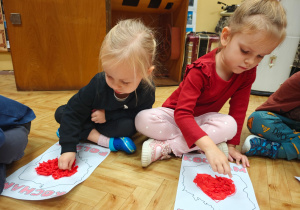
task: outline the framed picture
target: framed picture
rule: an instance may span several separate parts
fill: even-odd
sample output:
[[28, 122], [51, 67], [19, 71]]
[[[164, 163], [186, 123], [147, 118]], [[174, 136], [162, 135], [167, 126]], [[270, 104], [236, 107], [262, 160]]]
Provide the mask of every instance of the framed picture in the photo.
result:
[[193, 11], [188, 11], [187, 24], [188, 25], [192, 25], [193, 21]]

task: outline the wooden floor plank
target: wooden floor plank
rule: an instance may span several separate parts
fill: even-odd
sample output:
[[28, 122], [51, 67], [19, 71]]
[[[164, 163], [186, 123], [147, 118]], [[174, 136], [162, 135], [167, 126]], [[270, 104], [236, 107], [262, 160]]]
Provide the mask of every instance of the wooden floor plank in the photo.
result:
[[165, 180], [160, 187], [146, 209], [148, 210], [159, 209], [169, 210], [173, 208], [174, 206], [176, 195], [177, 190], [178, 182], [174, 181]]
[[64, 195], [67, 198], [74, 201], [88, 206], [93, 207], [98, 204], [99, 200], [104, 198], [108, 193], [98, 190], [88, 187], [83, 184], [81, 184], [71, 190], [68, 194]]
[[121, 207], [120, 209], [140, 210], [142, 210], [146, 209], [147, 206], [153, 197], [156, 193], [156, 191], [154, 191], [140, 187], [137, 187], [134, 191]]
[[125, 201], [125, 199], [112, 194], [107, 194], [104, 198], [100, 200], [98, 204], [93, 208], [96, 210], [100, 209], [107, 210], [117, 210], [121, 209], [121, 207]]
[[248, 172], [252, 182], [253, 187], [255, 190], [255, 195], [260, 208], [261, 209], [270, 209], [270, 199], [268, 181], [267, 171], [266, 164], [266, 160], [267, 159], [263, 158], [250, 157], [249, 159], [250, 163], [250, 168], [248, 168]]
[[[292, 190], [290, 191], [293, 203], [298, 204], [300, 204], [300, 194], [299, 190], [295, 191]], [[299, 183], [295, 186], [298, 186], [299, 189]]]
[[80, 209], [85, 210], [91, 210], [94, 208], [88, 205], [87, 205], [80, 203], [74, 202], [72, 203], [67, 207], [64, 209], [69, 210], [76, 210]]
[[300, 209], [300, 205], [298, 204], [297, 204], [290, 202], [283, 202], [282, 200], [272, 199], [271, 200], [271, 209], [274, 210], [298, 210]]
[[300, 162], [296, 160], [291, 160], [293, 161], [285, 161], [284, 164], [284, 169], [287, 180], [288, 186], [290, 191], [292, 191], [300, 193], [300, 182], [294, 177], [296, 176], [300, 177]]
[[117, 167], [116, 166], [115, 164], [107, 164], [103, 163], [100, 168], [96, 169], [95, 173], [99, 174], [100, 175], [105, 176], [109, 174], [109, 176], [113, 177], [118, 180], [147, 189], [154, 191], [157, 191], [164, 179], [156, 176], [151, 176], [150, 174], [146, 173], [138, 173], [135, 171]]
[[267, 159], [267, 169], [268, 181], [270, 198], [272, 199], [281, 200], [284, 202], [291, 203], [292, 201], [291, 195], [289, 189], [286, 176], [284, 169], [284, 165], [285, 161], [279, 159], [275, 160], [273, 160]]

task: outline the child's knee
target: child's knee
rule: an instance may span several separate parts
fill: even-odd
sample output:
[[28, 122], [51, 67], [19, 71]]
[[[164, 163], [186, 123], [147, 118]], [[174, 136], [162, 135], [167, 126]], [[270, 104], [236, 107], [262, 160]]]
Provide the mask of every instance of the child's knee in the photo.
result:
[[208, 113], [205, 120], [205, 124], [201, 125], [201, 127], [211, 138], [216, 144], [223, 142], [225, 142], [231, 139], [236, 135], [237, 131], [237, 124], [235, 120], [232, 116], [224, 114], [216, 113]]
[[[220, 133], [224, 139], [225, 143], [228, 140], [232, 139], [236, 134], [237, 132], [237, 124], [235, 120], [232, 116], [224, 114], [217, 113], [212, 117], [211, 122], [211, 124], [215, 126], [211, 127], [215, 130], [211, 131], [216, 134], [215, 135], [219, 136]], [[223, 140], [222, 141], [223, 143]]]
[[228, 115], [224, 115], [224, 116], [221, 122], [224, 125], [221, 127], [225, 128], [223, 130], [223, 134], [225, 134], [227, 136], [228, 140], [233, 138], [236, 135], [237, 131], [237, 125], [236, 121], [232, 116]]
[[256, 132], [257, 128], [257, 126], [261, 127], [261, 124], [266, 120], [265, 116], [269, 114], [268, 113], [267, 111], [256, 111], [252, 113], [248, 118], [247, 123], [247, 127], [248, 129], [251, 133]]
[[54, 116], [56, 121], [60, 124], [61, 122], [62, 115], [64, 110], [66, 106], [67, 105], [63, 105], [59, 107], [58, 107], [55, 112], [55, 115]]
[[143, 131], [145, 126], [143, 125], [148, 124], [151, 114], [151, 109], [146, 109], [148, 110], [143, 110], [138, 113], [135, 118], [135, 126], [137, 130], [137, 131], [141, 132]]

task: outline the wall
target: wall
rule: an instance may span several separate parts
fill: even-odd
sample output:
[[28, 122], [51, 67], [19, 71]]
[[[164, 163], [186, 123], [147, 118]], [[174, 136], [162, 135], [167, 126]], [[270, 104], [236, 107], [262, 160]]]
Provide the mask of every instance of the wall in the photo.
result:
[[[220, 12], [224, 11], [221, 9], [222, 5], [221, 4], [217, 4], [218, 0], [198, 0], [197, 5], [196, 26], [196, 30], [197, 32], [202, 31], [214, 32], [216, 26], [221, 16], [220, 17]], [[220, 1], [228, 5], [236, 4], [240, 4], [241, 0], [222, 0]]]
[[0, 52], [0, 71], [5, 70], [13, 70], [13, 68], [11, 56], [10, 52]]

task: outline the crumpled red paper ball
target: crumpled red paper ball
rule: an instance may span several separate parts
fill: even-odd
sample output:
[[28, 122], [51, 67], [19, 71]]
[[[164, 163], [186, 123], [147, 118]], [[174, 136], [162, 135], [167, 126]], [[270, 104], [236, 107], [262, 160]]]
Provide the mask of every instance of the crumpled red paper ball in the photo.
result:
[[52, 160], [48, 160], [47, 162], [43, 161], [42, 163], [39, 163], [39, 166], [35, 168], [37, 174], [46, 176], [53, 175], [51, 176], [55, 179], [58, 179], [64, 177], [69, 177], [76, 173], [77, 171], [78, 166], [75, 166], [76, 159], [74, 162], [72, 166], [71, 170], [62, 170], [58, 168], [58, 158], [56, 158]]
[[197, 175], [193, 181], [202, 191], [212, 199], [216, 201], [224, 200], [227, 197], [232, 195], [236, 192], [236, 188], [233, 181], [230, 179], [225, 177], [221, 177], [215, 176], [217, 177], [212, 177], [211, 175], [205, 174], [197, 174]]

